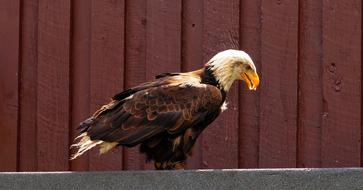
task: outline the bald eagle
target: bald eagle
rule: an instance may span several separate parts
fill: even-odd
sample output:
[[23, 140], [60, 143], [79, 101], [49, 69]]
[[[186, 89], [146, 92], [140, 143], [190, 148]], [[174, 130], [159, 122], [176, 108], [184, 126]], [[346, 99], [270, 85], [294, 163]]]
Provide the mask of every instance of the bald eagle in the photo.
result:
[[259, 84], [259, 78], [254, 63], [248, 54], [239, 50], [226, 50], [217, 54], [208, 61], [202, 69], [183, 73], [164, 73], [156, 76], [155, 80], [138, 85], [116, 94], [108, 104], [103, 106], [79, 125], [80, 134], [76, 139], [76, 143], [70, 147], [77, 149], [70, 159], [76, 158], [95, 146], [99, 146], [100, 155], [117, 146], [133, 147], [140, 144], [140, 152], [146, 154], [148, 160], [153, 160], [155, 168], [159, 170], [170, 169], [184, 169], [187, 157], [198, 137], [205, 128], [214, 121], [221, 112], [227, 93], [235, 80], [244, 80], [250, 90], [256, 90]]

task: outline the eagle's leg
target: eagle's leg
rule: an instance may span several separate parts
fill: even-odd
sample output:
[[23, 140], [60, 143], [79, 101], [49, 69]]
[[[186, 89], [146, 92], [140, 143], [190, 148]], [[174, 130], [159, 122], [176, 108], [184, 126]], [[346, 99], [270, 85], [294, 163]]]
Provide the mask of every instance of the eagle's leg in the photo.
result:
[[164, 170], [164, 166], [163, 168], [164, 163], [162, 162], [156, 162], [155, 160], [154, 165], [155, 169], [158, 170]]
[[170, 161], [166, 162], [155, 162], [154, 165], [157, 171], [158, 170], [181, 170], [185, 168], [185, 161], [177, 161], [175, 162]]
[[186, 165], [184, 161], [182, 161], [173, 163], [174, 165], [173, 166], [174, 168], [172, 169], [179, 170], [184, 170]]

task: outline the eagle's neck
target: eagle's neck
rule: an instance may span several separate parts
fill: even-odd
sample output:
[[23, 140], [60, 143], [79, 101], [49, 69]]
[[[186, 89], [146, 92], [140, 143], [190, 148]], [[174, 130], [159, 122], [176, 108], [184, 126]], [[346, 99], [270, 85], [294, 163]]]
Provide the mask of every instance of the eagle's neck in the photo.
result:
[[206, 67], [203, 69], [202, 70], [201, 77], [201, 81], [203, 84], [207, 84], [215, 86], [221, 89], [223, 89], [218, 81], [216, 77], [211, 69], [212, 68]]
[[233, 60], [228, 60], [222, 64], [220, 63], [211, 62], [207, 63], [204, 70], [205, 70], [207, 76], [210, 75], [211, 75], [218, 84], [219, 86], [220, 89], [221, 87], [224, 91], [228, 92], [236, 78], [237, 75], [233, 64]]
[[218, 79], [215, 75], [213, 71], [210, 67], [206, 66], [204, 68], [190, 72], [189, 73], [196, 76], [200, 77], [201, 83], [211, 85], [216, 87], [220, 89], [223, 95], [225, 95], [227, 91], [225, 89], [218, 80]]

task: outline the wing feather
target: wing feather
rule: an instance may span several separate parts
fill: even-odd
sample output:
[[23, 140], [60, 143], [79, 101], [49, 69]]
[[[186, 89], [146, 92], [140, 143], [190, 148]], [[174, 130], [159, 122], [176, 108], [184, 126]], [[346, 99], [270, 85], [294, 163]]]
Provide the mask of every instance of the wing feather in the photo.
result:
[[142, 142], [156, 135], [166, 131], [170, 134], [177, 134], [203, 120], [208, 113], [216, 111], [222, 104], [222, 96], [219, 89], [210, 85], [201, 84], [195, 80], [179, 80], [174, 79], [169, 83], [164, 82], [159, 85], [153, 85], [149, 83], [147, 87], [143, 87], [139, 90], [128, 97], [121, 93], [114, 97], [124, 97], [120, 100], [115, 99], [109, 104], [100, 108], [102, 109], [94, 114], [93, 123], [85, 130], [92, 140], [101, 140], [107, 142], [117, 142], [122, 145], [133, 146]]

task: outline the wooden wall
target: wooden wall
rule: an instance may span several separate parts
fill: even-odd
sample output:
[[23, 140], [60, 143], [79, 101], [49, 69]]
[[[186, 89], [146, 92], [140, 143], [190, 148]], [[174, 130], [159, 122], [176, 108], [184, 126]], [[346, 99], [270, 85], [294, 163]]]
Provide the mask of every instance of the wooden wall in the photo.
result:
[[358, 167], [363, 164], [362, 121], [362, 0], [197, 0], [1, 0], [0, 7], [0, 171], [110, 170], [151, 169], [152, 165], [144, 162], [144, 156], [138, 154], [137, 149], [120, 148], [100, 158], [95, 150], [72, 162], [68, 160], [70, 154], [69, 146], [76, 133], [77, 124], [93, 112], [113, 95], [121, 90], [151, 79], [158, 73], [172, 71], [185, 71], [199, 68], [212, 56], [219, 51], [230, 48], [246, 50], [256, 63], [262, 80], [260, 88], [255, 92], [247, 91], [245, 84], [236, 83], [229, 94], [229, 109], [202, 134], [188, 163], [188, 168], [242, 168], [287, 167]]

